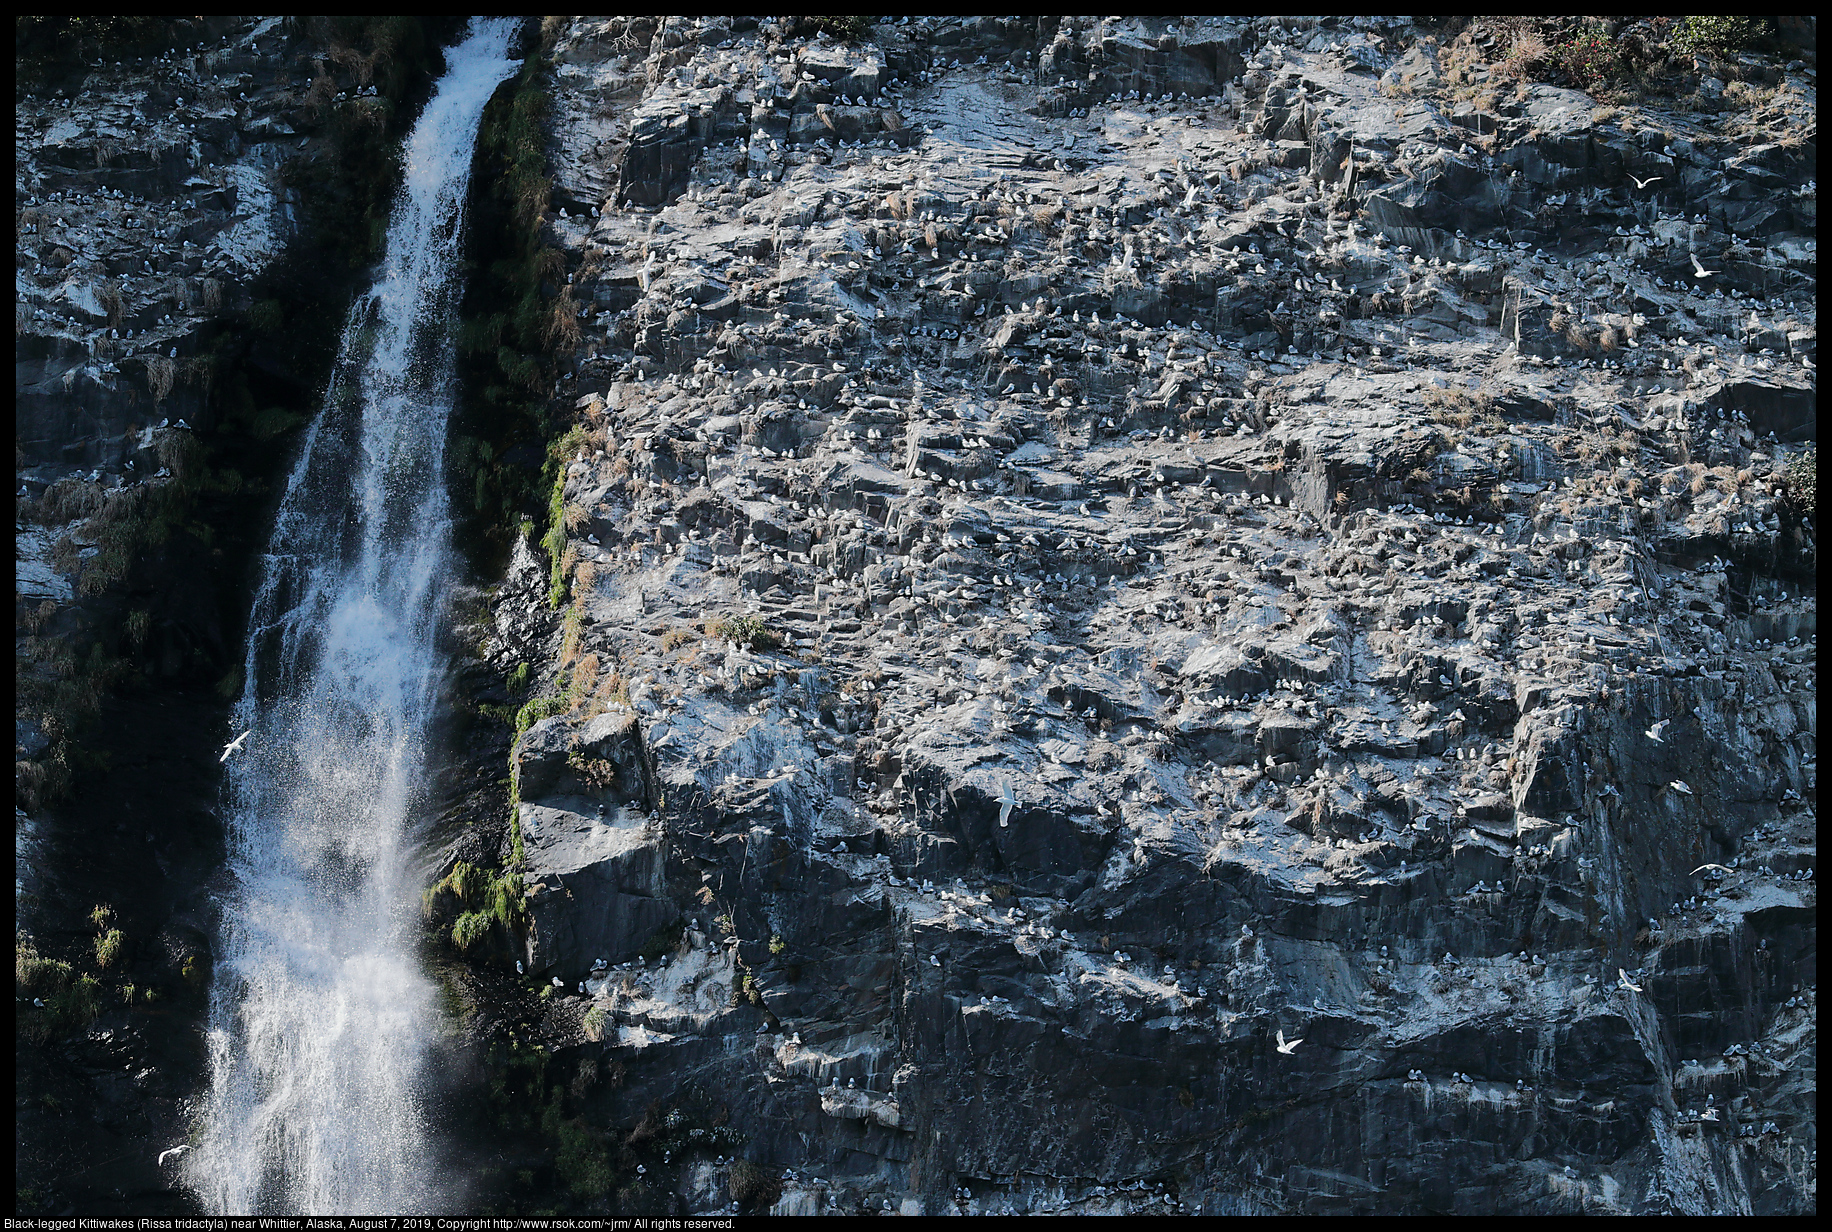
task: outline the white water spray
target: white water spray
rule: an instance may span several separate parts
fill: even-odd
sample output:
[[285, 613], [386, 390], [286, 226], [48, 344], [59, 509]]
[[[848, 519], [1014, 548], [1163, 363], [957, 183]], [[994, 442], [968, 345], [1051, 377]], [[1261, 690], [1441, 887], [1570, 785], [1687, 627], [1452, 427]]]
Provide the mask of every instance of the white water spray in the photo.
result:
[[428, 734], [441, 667], [435, 641], [451, 554], [443, 459], [453, 377], [453, 325], [465, 194], [483, 106], [517, 65], [507, 57], [514, 22], [476, 20], [463, 43], [446, 51], [447, 69], [405, 147], [405, 172], [378, 281], [352, 308], [329, 390], [286, 488], [254, 604], [235, 730], [253, 729], [248, 747], [228, 760], [229, 864], [237, 885], [224, 903], [208, 1030], [212, 1085], [187, 1179], [211, 1209], [222, 1213], [405, 1214], [438, 1206], [423, 1093], [428, 1039], [435, 1022], [431, 985], [412, 960], [413, 843], [424, 800]]

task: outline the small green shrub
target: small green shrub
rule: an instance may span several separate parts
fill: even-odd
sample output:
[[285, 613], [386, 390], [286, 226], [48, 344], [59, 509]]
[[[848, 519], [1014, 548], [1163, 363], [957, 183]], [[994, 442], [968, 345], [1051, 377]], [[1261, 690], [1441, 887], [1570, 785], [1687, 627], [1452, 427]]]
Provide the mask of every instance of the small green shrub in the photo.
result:
[[[552, 1131], [559, 1140], [554, 1162], [556, 1169], [574, 1196], [584, 1200], [600, 1199], [609, 1193], [618, 1178], [609, 1158], [610, 1148], [606, 1135], [581, 1118], [561, 1119], [555, 1116]], [[556, 1087], [551, 1108], [558, 1113], [560, 1093]], [[543, 1118], [543, 1128], [548, 1128], [548, 1119]]]
[[250, 325], [256, 332], [270, 335], [279, 333], [285, 323], [284, 307], [278, 299], [263, 299], [256, 302], [249, 311]]
[[768, 628], [760, 617], [755, 615], [736, 615], [726, 617], [716, 623], [712, 633], [742, 645], [748, 644], [759, 650], [773, 650], [780, 646], [782, 637]]
[[518, 664], [510, 674], [507, 681], [507, 687], [511, 693], [525, 693], [528, 687], [531, 675], [531, 665], [524, 662]]
[[830, 37], [844, 41], [862, 38], [868, 34], [872, 23], [871, 17], [862, 15], [848, 16], [827, 15], [807, 18], [817, 30], [826, 33]]
[[1816, 448], [1810, 448], [1788, 460], [1785, 470], [1786, 499], [1802, 517], [1811, 518], [1815, 513], [1816, 481]]
[[1719, 55], [1731, 55], [1749, 48], [1766, 33], [1765, 22], [1760, 18], [1741, 16], [1686, 16], [1681, 19], [1671, 39], [1673, 49], [1690, 54], [1705, 53]]
[[641, 948], [641, 955], [647, 961], [654, 961], [675, 948], [684, 932], [685, 923], [682, 919], [658, 929], [650, 935]]
[[1553, 48], [1553, 64], [1581, 89], [1590, 89], [1604, 84], [1621, 75], [1626, 70], [1626, 60], [1621, 45], [1599, 30], [1591, 30], [1560, 41]]
[[769, 943], [769, 951], [773, 956], [781, 954], [786, 949], [786, 945], [780, 934], [773, 934]]
[[746, 1160], [741, 1159], [734, 1162], [728, 1183], [730, 1194], [743, 1212], [752, 1213], [767, 1210], [781, 1198], [782, 1182], [779, 1174]]
[[243, 666], [237, 665], [229, 670], [217, 683], [215, 691], [223, 701], [233, 701], [241, 695], [244, 682]]
[[568, 765], [581, 779], [587, 786], [597, 790], [605, 790], [615, 785], [618, 775], [616, 766], [607, 760], [595, 758], [588, 758], [575, 751], [568, 755]]

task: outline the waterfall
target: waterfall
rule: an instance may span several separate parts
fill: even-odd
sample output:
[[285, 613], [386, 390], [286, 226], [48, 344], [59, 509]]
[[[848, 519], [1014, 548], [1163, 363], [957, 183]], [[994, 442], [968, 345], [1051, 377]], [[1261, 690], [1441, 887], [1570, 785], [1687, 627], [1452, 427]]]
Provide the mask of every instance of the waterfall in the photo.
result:
[[351, 309], [328, 391], [285, 488], [254, 603], [234, 732], [253, 731], [225, 768], [231, 890], [224, 896], [207, 1036], [212, 1080], [187, 1178], [209, 1208], [220, 1213], [399, 1214], [433, 1209], [445, 1198], [432, 1178], [425, 1070], [436, 1015], [432, 985], [412, 959], [417, 900], [412, 858], [427, 776], [429, 731], [442, 667], [435, 643], [452, 555], [442, 459], [453, 386], [453, 342], [463, 211], [477, 129], [489, 96], [517, 67], [507, 54], [515, 22], [479, 19], [446, 55], [447, 69], [404, 148], [404, 176], [376, 283]]

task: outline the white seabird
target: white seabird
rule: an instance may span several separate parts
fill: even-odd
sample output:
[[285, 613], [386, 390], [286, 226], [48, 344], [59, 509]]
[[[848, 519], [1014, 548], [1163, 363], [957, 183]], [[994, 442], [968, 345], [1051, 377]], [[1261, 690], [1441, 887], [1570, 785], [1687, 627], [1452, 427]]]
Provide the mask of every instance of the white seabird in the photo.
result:
[[1638, 993], [1643, 991], [1642, 987], [1635, 984], [1630, 980], [1624, 969], [1619, 968], [1619, 985], [1627, 990]]
[[1284, 1036], [1281, 1028], [1276, 1033], [1277, 1051], [1282, 1054], [1290, 1055], [1294, 1053], [1297, 1046], [1303, 1042], [1303, 1037], [1287, 1041]]
[[164, 1151], [157, 1157], [157, 1166], [163, 1167], [169, 1159], [180, 1157], [192, 1149], [189, 1145], [179, 1145]]
[[1651, 740], [1657, 743], [1663, 743], [1662, 732], [1669, 725], [1670, 720], [1663, 719], [1646, 730], [1645, 735]]
[[231, 754], [240, 751], [251, 732], [250, 728], [224, 746], [218, 764], [225, 762]]
[[1008, 780], [1001, 787], [999, 823], [1000, 827], [1008, 827], [1010, 815], [1016, 803], [1011, 785]]

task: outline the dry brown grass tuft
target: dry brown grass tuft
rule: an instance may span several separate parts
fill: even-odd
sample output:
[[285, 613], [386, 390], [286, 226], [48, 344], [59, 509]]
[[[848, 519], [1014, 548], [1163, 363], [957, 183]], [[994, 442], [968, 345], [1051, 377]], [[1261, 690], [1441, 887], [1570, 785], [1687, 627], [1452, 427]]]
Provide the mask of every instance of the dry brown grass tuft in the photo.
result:
[[169, 395], [174, 383], [177, 369], [174, 361], [168, 357], [155, 355], [146, 360], [146, 374], [149, 387], [153, 395], [155, 408]]
[[581, 343], [582, 333], [572, 293], [572, 286], [564, 287], [552, 306], [546, 331], [548, 345], [558, 349], [576, 349]]
[[601, 661], [596, 652], [582, 656], [574, 666], [568, 692], [570, 702], [575, 709], [586, 699], [590, 697], [598, 685]]
[[97, 294], [98, 302], [107, 314], [108, 325], [112, 328], [119, 328], [124, 318], [124, 305], [118, 284], [110, 281], [103, 283]]

